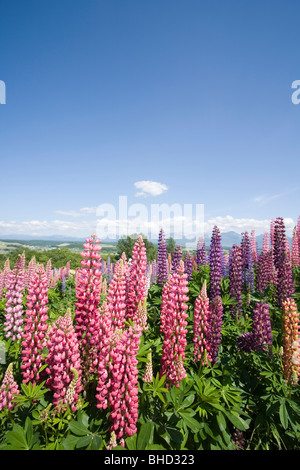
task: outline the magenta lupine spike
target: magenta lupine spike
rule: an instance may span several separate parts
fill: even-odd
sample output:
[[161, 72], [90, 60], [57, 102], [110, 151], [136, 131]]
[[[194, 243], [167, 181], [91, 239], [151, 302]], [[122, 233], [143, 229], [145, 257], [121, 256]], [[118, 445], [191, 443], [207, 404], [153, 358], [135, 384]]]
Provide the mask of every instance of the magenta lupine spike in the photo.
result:
[[210, 346], [208, 343], [209, 319], [209, 299], [207, 295], [206, 282], [205, 280], [201, 290], [201, 291], [195, 301], [194, 312], [193, 333], [194, 351], [193, 351], [195, 362], [199, 362], [203, 365], [206, 365], [211, 360], [210, 353]]
[[121, 439], [121, 446], [127, 436], [131, 436], [137, 432], [138, 408], [138, 371], [137, 366], [138, 362], [137, 357], [142, 331], [136, 324], [121, 332], [120, 336], [111, 352], [112, 362], [113, 366], [111, 370], [111, 387], [109, 396], [110, 410], [110, 420], [113, 422], [109, 432], [114, 431], [117, 439]]
[[23, 298], [24, 280], [24, 271], [15, 268], [8, 274], [7, 285], [7, 289], [5, 294], [6, 300], [4, 329], [6, 339], [11, 337], [13, 341], [21, 339], [23, 328], [22, 329], [23, 321], [23, 309], [22, 302]]
[[108, 404], [108, 400], [111, 384], [111, 368], [113, 367], [111, 361], [111, 352], [116, 342], [118, 336], [121, 330], [113, 328], [112, 320], [106, 301], [104, 301], [101, 307], [99, 335], [99, 340], [98, 371], [98, 381], [96, 389], [97, 408], [107, 409]]
[[137, 310], [136, 320], [136, 324], [140, 326], [141, 330], [143, 331], [148, 329], [147, 318], [148, 320], [147, 313], [147, 304], [146, 300], [147, 300], [145, 297], [143, 304], [140, 300]]
[[221, 234], [219, 228], [216, 226], [214, 226], [211, 239], [209, 258], [210, 270], [210, 282], [209, 297], [212, 301], [217, 295], [218, 297], [221, 293], [221, 289], [222, 267], [222, 255]]
[[222, 334], [223, 318], [223, 307], [222, 300], [220, 296], [215, 296], [211, 302], [210, 300], [209, 311], [209, 323], [208, 338], [208, 342], [210, 349], [210, 355], [212, 364], [215, 364], [217, 361], [220, 347], [221, 343]]
[[18, 385], [14, 379], [13, 372], [13, 363], [10, 363], [7, 368], [0, 388], [0, 411], [7, 408], [10, 412], [16, 407], [17, 403], [15, 399], [14, 395], [19, 395], [20, 393]]
[[126, 300], [126, 319], [131, 319], [132, 321], [136, 321], [137, 310], [140, 301], [143, 304], [146, 297], [146, 279], [145, 275], [147, 266], [147, 260], [145, 243], [140, 235], [138, 239], [135, 243], [132, 253], [132, 260], [130, 266], [128, 270], [127, 285]]
[[242, 312], [242, 297], [243, 275], [243, 265], [242, 250], [241, 246], [233, 245], [231, 252], [230, 258], [229, 271], [229, 293], [231, 298], [235, 300], [238, 304], [230, 306], [231, 314], [235, 318], [239, 318]]
[[295, 227], [293, 232], [292, 245], [292, 267], [296, 267], [296, 268], [300, 266], [300, 262], [299, 243], [297, 231], [297, 227]]
[[[51, 326], [47, 333], [47, 343], [48, 355], [46, 361], [48, 365], [46, 369], [48, 376], [46, 381], [46, 385], [53, 393], [53, 405], [58, 412], [63, 411], [68, 404], [72, 411], [76, 411], [79, 395], [82, 389], [81, 382], [82, 373], [78, 340], [72, 322], [71, 312], [69, 308], [65, 315], [58, 318]], [[76, 369], [78, 375], [75, 374], [77, 378], [76, 384], [74, 384], [74, 373], [73, 369]], [[69, 388], [72, 383], [72, 392], [71, 394]]]
[[4, 273], [0, 271], [0, 302], [2, 299], [2, 297], [5, 284], [4, 285], [5, 277]]
[[33, 257], [32, 258], [28, 264], [26, 274], [26, 287], [28, 287], [31, 281], [31, 278], [33, 274], [35, 271], [37, 263], [36, 264], [36, 259], [37, 258]]
[[125, 325], [126, 307], [126, 286], [127, 264], [123, 262], [122, 258], [118, 263], [116, 263], [114, 274], [107, 291], [107, 296], [106, 298], [108, 310], [110, 314], [113, 329], [123, 329]]
[[267, 232], [265, 232], [263, 236], [263, 244], [262, 249], [263, 253], [268, 252], [269, 252], [270, 248], [269, 243], [269, 233]]
[[96, 370], [98, 354], [99, 317], [100, 317], [99, 307], [101, 292], [101, 286], [102, 282], [101, 269], [100, 241], [94, 233], [91, 237], [87, 238], [83, 246], [85, 251], [81, 253], [83, 258], [81, 261], [82, 267], [79, 271], [77, 281], [76, 294], [77, 300], [75, 303], [75, 329], [80, 346], [80, 350], [84, 368], [83, 369], [84, 381], [88, 379], [89, 374]]
[[187, 294], [189, 290], [187, 286], [187, 275], [184, 271], [184, 262], [181, 260], [177, 272], [173, 274], [168, 282], [168, 287], [165, 292], [166, 298], [163, 305], [164, 311], [161, 327], [164, 336], [162, 352], [160, 376], [166, 375], [166, 386], [174, 385], [179, 388], [181, 380], [186, 377], [186, 372], [184, 366], [187, 329], [187, 323], [186, 319], [189, 315], [185, 312], [188, 308], [187, 302], [188, 300]]
[[251, 233], [251, 251], [252, 259], [253, 263], [256, 263], [258, 259], [257, 250], [256, 238], [255, 234], [255, 230], [252, 230]]
[[47, 323], [48, 317], [47, 313], [48, 311], [48, 280], [43, 269], [38, 268], [32, 277], [28, 290], [27, 300], [24, 321], [24, 331], [22, 335], [22, 346], [21, 357], [22, 361], [21, 368], [24, 383], [34, 383], [40, 381], [40, 375], [39, 370], [42, 365], [42, 360], [43, 348], [45, 345], [45, 337], [48, 327]]

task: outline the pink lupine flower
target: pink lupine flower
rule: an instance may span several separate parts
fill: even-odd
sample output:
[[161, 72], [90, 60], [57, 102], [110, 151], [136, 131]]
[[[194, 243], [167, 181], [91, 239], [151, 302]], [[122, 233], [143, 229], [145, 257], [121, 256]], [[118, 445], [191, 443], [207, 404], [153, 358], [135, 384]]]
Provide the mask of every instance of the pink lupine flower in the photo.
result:
[[216, 296], [210, 303], [209, 326], [208, 338], [208, 342], [210, 346], [210, 354], [212, 363], [215, 364], [217, 361], [220, 346], [221, 342], [222, 333], [223, 317], [223, 308], [222, 299], [220, 296]]
[[46, 277], [48, 285], [49, 286], [53, 275], [52, 268], [52, 264], [51, 259], [49, 259], [46, 265]]
[[12, 400], [15, 398], [14, 395], [18, 395], [20, 393], [18, 385], [15, 381], [13, 374], [13, 363], [10, 363], [7, 368], [2, 383], [0, 390], [0, 410], [7, 408], [10, 412], [14, 409], [18, 402]]
[[126, 307], [126, 285], [127, 263], [122, 259], [116, 264], [113, 277], [108, 287], [106, 300], [108, 309], [111, 317], [112, 325], [113, 329], [119, 328], [123, 329], [125, 325]]
[[108, 397], [111, 385], [111, 352], [116, 343], [121, 330], [113, 328], [111, 315], [105, 300], [101, 307], [99, 335], [98, 371], [98, 381], [96, 389], [97, 391], [96, 397], [97, 401], [97, 408], [107, 409], [108, 405]]
[[194, 340], [194, 351], [195, 361], [199, 362], [203, 365], [207, 364], [207, 360], [211, 361], [210, 355], [209, 353], [210, 347], [208, 343], [209, 319], [209, 299], [207, 295], [206, 284], [206, 280], [203, 285], [200, 293], [195, 301], [194, 314], [194, 323], [193, 327], [194, 335], [193, 342]]
[[45, 337], [48, 327], [47, 323], [48, 317], [47, 313], [48, 311], [48, 280], [43, 265], [40, 265], [32, 276], [30, 284], [28, 287], [27, 308], [24, 319], [24, 331], [22, 335], [22, 350], [21, 354], [22, 362], [21, 367], [24, 383], [34, 383], [40, 379], [39, 370], [42, 364], [42, 355], [45, 344]]
[[152, 356], [152, 352], [149, 352], [147, 356], [148, 361], [146, 364], [145, 372], [143, 376], [143, 380], [145, 383], [149, 383], [153, 382], [153, 371]]
[[138, 362], [136, 357], [138, 352], [142, 332], [139, 326], [133, 325], [121, 333], [120, 336], [111, 352], [112, 363], [111, 372], [111, 387], [109, 396], [110, 410], [111, 408], [110, 417], [112, 424], [110, 431], [114, 431], [117, 439], [123, 439], [128, 436], [131, 436], [137, 432], [138, 408], [138, 371], [137, 366]]
[[[82, 389], [81, 382], [81, 377], [82, 373], [78, 340], [72, 322], [71, 312], [69, 308], [65, 315], [58, 318], [51, 326], [47, 334], [47, 347], [49, 352], [46, 361], [48, 365], [46, 369], [48, 376], [46, 381], [46, 385], [53, 393], [53, 405], [59, 412], [69, 405], [73, 411], [75, 411], [79, 396]], [[71, 381], [77, 376], [76, 383]], [[77, 372], [74, 375], [74, 368]], [[72, 389], [70, 393], [70, 385]]]
[[263, 253], [268, 252], [269, 252], [270, 249], [269, 244], [269, 233], [267, 232], [265, 232], [263, 236], [263, 250], [262, 248]]
[[35, 272], [36, 266], [37, 265], [35, 257], [32, 257], [32, 258], [28, 264], [27, 269], [25, 275], [25, 287], [28, 287], [31, 281], [31, 278], [34, 272]]
[[140, 326], [142, 330], [146, 330], [148, 329], [147, 320], [147, 304], [146, 299], [145, 297], [143, 304], [140, 300], [137, 310], [136, 324]]
[[292, 245], [292, 266], [295, 267], [299, 267], [300, 265], [300, 258], [299, 245], [299, 241], [297, 231], [297, 227], [295, 227], [293, 232]]
[[127, 282], [126, 305], [126, 319], [132, 319], [132, 322], [136, 320], [137, 309], [140, 301], [143, 303], [146, 296], [146, 279], [145, 275], [147, 264], [146, 250], [144, 242], [141, 235], [136, 242], [133, 249], [132, 254], [132, 260], [128, 272]]
[[172, 384], [179, 388], [180, 382], [186, 375], [183, 362], [185, 358], [185, 349], [187, 342], [186, 337], [187, 331], [186, 327], [187, 323], [186, 319], [189, 315], [185, 312], [188, 308], [187, 304], [188, 298], [186, 295], [189, 291], [187, 285], [187, 275], [184, 271], [184, 263], [181, 259], [177, 271], [173, 274], [168, 282], [168, 286], [163, 295], [167, 297], [163, 299], [162, 303], [164, 311], [161, 325], [161, 329], [164, 335], [161, 363], [161, 367], [160, 376], [166, 375], [167, 386]]
[[251, 233], [251, 250], [252, 260], [253, 262], [257, 262], [258, 258], [257, 251], [256, 239], [255, 234], [255, 230], [252, 230]]
[[13, 341], [21, 339], [22, 332], [23, 330], [22, 326], [23, 322], [23, 309], [22, 302], [23, 298], [24, 280], [24, 271], [15, 268], [8, 274], [7, 285], [7, 289], [5, 294], [6, 300], [4, 329], [6, 338], [11, 337]]
[[101, 292], [102, 277], [100, 267], [101, 269], [100, 241], [95, 234], [86, 239], [86, 243], [82, 246], [86, 249], [81, 254], [83, 258], [81, 261], [82, 268], [78, 272], [76, 291], [77, 302], [75, 304], [75, 328], [80, 347], [81, 355], [84, 367], [83, 371], [85, 380], [88, 380], [89, 374], [96, 370], [98, 354], [98, 345], [99, 323], [100, 314], [99, 307]]

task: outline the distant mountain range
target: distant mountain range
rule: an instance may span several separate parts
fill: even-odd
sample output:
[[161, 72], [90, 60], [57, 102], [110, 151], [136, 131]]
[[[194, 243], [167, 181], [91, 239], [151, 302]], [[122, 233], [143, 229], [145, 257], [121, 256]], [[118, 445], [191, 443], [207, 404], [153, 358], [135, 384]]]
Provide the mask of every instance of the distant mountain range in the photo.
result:
[[[12, 241], [38, 241], [61, 242], [82, 242], [86, 239], [83, 237], [69, 237], [60, 235], [42, 236], [35, 236], [23, 234], [12, 234], [10, 235], [6, 235], [0, 236], [0, 240]], [[240, 244], [242, 237], [242, 235], [236, 232], [233, 231], [221, 232], [221, 238], [223, 248], [229, 248], [236, 244]], [[263, 238], [263, 234], [256, 236], [256, 240], [258, 249], [262, 249]], [[208, 248], [210, 244], [211, 240], [211, 234], [205, 234], [205, 240], [206, 248]], [[176, 244], [184, 244], [185, 240], [176, 240]], [[107, 243], [116, 243], [116, 240], [106, 240]], [[156, 244], [158, 240], [152, 240], [152, 242]], [[289, 242], [291, 243], [291, 238], [289, 238]]]

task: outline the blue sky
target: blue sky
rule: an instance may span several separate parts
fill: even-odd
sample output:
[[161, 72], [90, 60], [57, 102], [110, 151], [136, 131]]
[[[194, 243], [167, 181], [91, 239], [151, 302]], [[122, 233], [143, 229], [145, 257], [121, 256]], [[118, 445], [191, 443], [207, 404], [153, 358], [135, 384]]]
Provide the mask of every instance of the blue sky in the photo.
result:
[[292, 103], [292, 82], [300, 78], [299, 21], [300, 3], [289, 0], [216, 1], [187, 0], [71, 0], [44, 2], [33, 0], [26, 2], [13, 0], [0, 6], [0, 79], [6, 84], [6, 105], [0, 105], [0, 151], [1, 185], [0, 237], [14, 232], [42, 235], [88, 236], [96, 223], [96, 207], [108, 203], [116, 208], [117, 219], [119, 196], [127, 196], [128, 206], [139, 203], [149, 210], [153, 204], [204, 205], [204, 230], [209, 232], [215, 223], [223, 230], [265, 232], [272, 217], [283, 216], [289, 233], [300, 215], [299, 204], [300, 106]]

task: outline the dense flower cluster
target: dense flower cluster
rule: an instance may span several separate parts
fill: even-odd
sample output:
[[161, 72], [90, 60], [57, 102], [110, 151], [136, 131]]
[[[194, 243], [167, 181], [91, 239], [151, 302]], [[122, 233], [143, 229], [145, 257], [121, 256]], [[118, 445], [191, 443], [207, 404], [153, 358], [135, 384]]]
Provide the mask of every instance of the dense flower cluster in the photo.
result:
[[4, 329], [6, 338], [10, 338], [14, 341], [21, 339], [22, 334], [23, 330], [23, 308], [22, 303], [23, 299], [24, 279], [24, 271], [17, 266], [8, 274], [7, 283], [6, 281], [7, 289], [5, 294], [6, 300]]
[[242, 250], [241, 246], [235, 245], [232, 248], [230, 255], [229, 268], [229, 293], [232, 299], [236, 300], [236, 305], [231, 305], [231, 315], [234, 317], [240, 317], [242, 310], [242, 297], [243, 275], [243, 265]]
[[186, 373], [183, 362], [185, 358], [186, 339], [187, 329], [186, 330], [187, 323], [186, 319], [188, 315], [186, 311], [188, 307], [187, 304], [188, 298], [187, 275], [184, 271], [184, 262], [181, 260], [177, 272], [173, 273], [163, 291], [163, 295], [161, 316], [161, 323], [160, 327], [164, 336], [163, 343], [160, 376], [166, 375], [167, 385], [173, 384], [179, 387], [180, 382], [186, 375]]
[[294, 287], [292, 274], [291, 257], [288, 247], [286, 243], [285, 227], [284, 222], [282, 217], [277, 217], [274, 223], [274, 266], [277, 272], [276, 287], [277, 305], [280, 307], [285, 300], [293, 295], [294, 291]]
[[296, 303], [294, 299], [289, 298], [284, 301], [282, 306], [283, 308], [283, 375], [287, 382], [294, 384], [298, 384], [300, 370], [299, 355], [300, 350], [299, 341], [299, 314]]
[[140, 302], [143, 304], [146, 296], [146, 281], [145, 272], [146, 274], [147, 261], [145, 243], [140, 235], [134, 246], [132, 253], [132, 260], [128, 272], [126, 292], [126, 319], [131, 319], [132, 321], [136, 321], [137, 308]]
[[210, 346], [208, 342], [209, 320], [209, 299], [207, 295], [206, 284], [206, 280], [203, 285], [200, 293], [195, 301], [194, 312], [193, 333], [194, 351], [193, 351], [196, 362], [199, 362], [203, 365], [207, 364], [207, 361], [212, 361], [209, 353], [210, 349]]
[[208, 338], [208, 342], [210, 346], [210, 355], [212, 364], [215, 364], [217, 362], [219, 350], [221, 342], [222, 335], [223, 315], [223, 306], [221, 297], [218, 295], [213, 298], [210, 302], [209, 309], [209, 319]]
[[166, 281], [168, 278], [169, 273], [168, 272], [167, 249], [166, 243], [163, 230], [162, 228], [159, 233], [158, 244], [157, 266], [157, 282], [159, 285], [163, 285], [164, 281]]
[[216, 226], [214, 226], [211, 239], [210, 250], [209, 254], [210, 274], [210, 282], [209, 297], [212, 301], [216, 296], [220, 296], [221, 292], [222, 265], [222, 255], [221, 234], [219, 228]]
[[84, 377], [87, 381], [90, 372], [94, 371], [97, 365], [98, 348], [99, 320], [100, 315], [99, 311], [99, 307], [101, 291], [101, 260], [100, 249], [101, 251], [100, 241], [95, 234], [86, 239], [86, 243], [83, 246], [85, 250], [81, 254], [83, 258], [81, 261], [82, 266], [78, 273], [76, 289], [76, 294], [77, 300], [75, 304], [75, 329], [80, 346], [80, 351], [84, 366]]
[[182, 249], [181, 245], [177, 245], [173, 253], [172, 263], [171, 270], [172, 273], [176, 271], [182, 258], [183, 252], [182, 254]]
[[136, 357], [139, 347], [141, 335], [141, 328], [137, 326], [130, 326], [129, 328], [120, 333], [119, 337], [116, 341], [116, 345], [111, 351], [111, 381], [109, 397], [110, 409], [110, 418], [112, 422], [111, 432], [115, 432], [116, 438], [121, 440], [121, 445], [124, 444], [124, 438], [135, 434], [137, 430], [138, 408], [138, 371], [137, 366], [138, 362]]
[[[69, 309], [64, 316], [60, 316], [51, 326], [47, 334], [47, 343], [48, 355], [46, 360], [47, 364], [46, 372], [48, 375], [46, 382], [46, 386], [53, 391], [53, 404], [57, 411], [63, 410], [66, 405], [69, 405], [73, 411], [75, 411], [79, 395], [82, 389], [81, 380], [81, 365], [78, 341], [72, 321], [71, 312]], [[75, 383], [72, 379], [75, 378]], [[74, 369], [77, 371], [75, 374]]]
[[31, 279], [28, 289], [27, 303], [26, 304], [27, 308], [24, 319], [24, 331], [22, 335], [22, 353], [21, 351], [22, 363], [21, 367], [23, 378], [23, 382], [27, 383], [29, 382], [34, 383], [40, 380], [39, 370], [42, 365], [42, 355], [45, 344], [45, 337], [48, 326], [47, 324], [48, 316], [47, 314], [48, 310], [47, 302], [48, 304], [48, 280], [42, 264], [36, 270]]
[[14, 379], [13, 372], [13, 363], [10, 363], [7, 368], [1, 385], [0, 392], [0, 410], [7, 408], [10, 412], [14, 409], [18, 402], [13, 401], [15, 395], [21, 394], [20, 393], [18, 385]]
[[206, 251], [205, 242], [203, 237], [199, 237], [197, 244], [196, 261], [196, 262], [198, 269], [202, 266], [207, 264], [207, 258]]
[[257, 303], [255, 308], [253, 311], [253, 316], [252, 331], [242, 334], [238, 339], [238, 347], [245, 352], [258, 351], [260, 350], [265, 351], [272, 345], [272, 341], [273, 337], [271, 325], [269, 309], [269, 305], [263, 301]]

